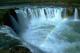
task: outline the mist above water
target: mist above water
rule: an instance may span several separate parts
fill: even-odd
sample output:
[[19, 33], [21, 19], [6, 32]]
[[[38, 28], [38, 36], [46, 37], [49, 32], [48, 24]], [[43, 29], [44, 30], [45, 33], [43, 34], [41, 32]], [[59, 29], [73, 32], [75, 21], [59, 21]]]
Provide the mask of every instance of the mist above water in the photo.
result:
[[[21, 32], [20, 33], [21, 37], [24, 41], [29, 43], [32, 44], [32, 45], [37, 47], [44, 51], [46, 51], [46, 53], [66, 53], [64, 52], [67, 51], [69, 48], [70, 47], [71, 47], [75, 46], [74, 48], [77, 49], [75, 48], [76, 46], [78, 42], [79, 44], [79, 37], [80, 33], [77, 32], [73, 29], [77, 27], [77, 20], [79, 20], [78, 17], [78, 11], [76, 7], [74, 13], [73, 17], [75, 17], [70, 21], [68, 17], [70, 17], [66, 15], [67, 13], [66, 14], [66, 9], [64, 8], [52, 8], [48, 7], [40, 8], [35, 7], [35, 8], [26, 7], [24, 8], [20, 8], [20, 9], [15, 11], [17, 14], [19, 22]], [[70, 49], [68, 52], [65, 52], [67, 53], [71, 53]], [[62, 17], [62, 12], [64, 12], [63, 16]], [[32, 50], [36, 51], [33, 49], [32, 49]], [[37, 52], [32, 52], [35, 53]], [[74, 21], [75, 19], [76, 21]], [[79, 50], [78, 52], [80, 52]], [[65, 17], [67, 18], [64, 18]], [[76, 25], [73, 25], [74, 24]]]

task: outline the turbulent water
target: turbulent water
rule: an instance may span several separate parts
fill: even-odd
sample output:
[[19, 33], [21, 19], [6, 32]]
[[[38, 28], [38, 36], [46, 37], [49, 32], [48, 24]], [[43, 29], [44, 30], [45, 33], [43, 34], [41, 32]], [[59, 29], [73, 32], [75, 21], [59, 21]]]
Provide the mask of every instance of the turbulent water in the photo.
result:
[[[34, 7], [35, 8], [26, 7], [24, 8], [20, 8], [19, 10], [15, 10], [15, 11], [17, 14], [19, 23], [20, 33], [21, 37], [24, 41], [29, 43], [36, 47], [37, 47], [43, 51], [45, 51], [45, 53], [80, 53], [80, 44], [79, 46], [80, 42], [80, 22], [78, 18], [77, 18], [78, 16], [78, 12], [76, 7], [75, 10], [74, 15], [71, 16], [75, 17], [73, 19], [69, 19], [67, 15], [66, 17], [66, 9], [64, 8], [56, 8], [46, 7], [42, 8], [44, 7], [40, 8]], [[32, 52], [35, 53], [41, 53], [39, 52]], [[35, 49], [32, 50], [36, 51]], [[65, 17], [67, 18], [64, 18]]]

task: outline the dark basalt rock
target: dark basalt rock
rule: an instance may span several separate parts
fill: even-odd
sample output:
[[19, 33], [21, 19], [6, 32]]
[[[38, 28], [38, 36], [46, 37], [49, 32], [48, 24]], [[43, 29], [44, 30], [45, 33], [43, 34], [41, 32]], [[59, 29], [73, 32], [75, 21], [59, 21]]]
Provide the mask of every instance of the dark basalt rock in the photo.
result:
[[11, 48], [10, 49], [10, 53], [33, 53], [30, 51], [31, 50], [23, 46], [15, 46]]

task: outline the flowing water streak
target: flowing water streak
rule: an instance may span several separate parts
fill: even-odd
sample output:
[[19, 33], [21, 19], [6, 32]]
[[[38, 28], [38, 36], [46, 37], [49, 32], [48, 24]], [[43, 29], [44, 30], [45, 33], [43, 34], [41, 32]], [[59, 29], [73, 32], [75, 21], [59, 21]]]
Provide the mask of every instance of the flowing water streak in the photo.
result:
[[79, 9], [75, 8], [74, 17], [74, 21], [78, 21], [79, 20], [78, 17], [78, 10]]

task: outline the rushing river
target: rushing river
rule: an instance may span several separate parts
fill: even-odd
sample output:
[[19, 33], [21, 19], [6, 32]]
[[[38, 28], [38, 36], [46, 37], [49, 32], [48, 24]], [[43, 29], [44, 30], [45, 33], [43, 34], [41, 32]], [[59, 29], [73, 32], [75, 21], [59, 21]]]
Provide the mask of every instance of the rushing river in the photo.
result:
[[[19, 24], [18, 24], [20, 29], [20, 33], [18, 34], [20, 34], [22, 39], [26, 42], [34, 46], [35, 47], [36, 47], [42, 50], [42, 51], [46, 51], [43, 53], [80, 53], [80, 22], [78, 18], [78, 12], [77, 8], [75, 8], [74, 13], [74, 14], [75, 15], [69, 16], [73, 18], [71, 19], [64, 15], [66, 15], [66, 9], [64, 8], [58, 8], [44, 7], [40, 8], [36, 7], [29, 8], [31, 7], [23, 7], [25, 8], [21, 8], [17, 10], [14, 11], [17, 13]], [[33, 49], [31, 50], [34, 51], [33, 53], [41, 53], [39, 52], [35, 52], [37, 50]], [[63, 16], [62, 16], [62, 12], [64, 12]], [[65, 16], [67, 18], [62, 17]]]

